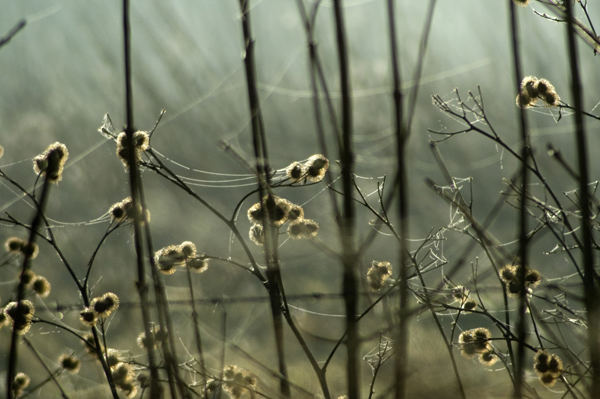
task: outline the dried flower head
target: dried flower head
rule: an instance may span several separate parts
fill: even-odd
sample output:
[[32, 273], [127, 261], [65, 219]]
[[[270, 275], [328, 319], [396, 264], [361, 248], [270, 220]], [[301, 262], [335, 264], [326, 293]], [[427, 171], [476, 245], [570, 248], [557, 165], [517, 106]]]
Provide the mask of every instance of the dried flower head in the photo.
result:
[[522, 79], [520, 87], [522, 92], [525, 92], [530, 98], [535, 99], [538, 95], [538, 87], [537, 89], [538, 82], [538, 78], [534, 76], [527, 76]]
[[472, 299], [467, 299], [463, 304], [463, 311], [468, 312], [475, 310], [475, 309], [477, 306], [477, 305], [476, 301]]
[[264, 244], [264, 239], [265, 239], [263, 226], [260, 224], [253, 224], [250, 228], [249, 233], [249, 237], [252, 242], [258, 246], [263, 246]]
[[7, 304], [4, 309], [4, 313], [8, 316], [12, 324], [13, 328], [17, 333], [21, 335], [27, 333], [30, 329], [32, 320], [34, 315], [35, 309], [32, 302], [26, 299], [20, 302], [20, 304], [14, 301]]
[[367, 280], [370, 288], [376, 291], [380, 290], [384, 285], [386, 281], [390, 278], [392, 274], [392, 270], [391, 263], [387, 261], [377, 261], [373, 260], [370, 267], [367, 272]]
[[120, 362], [113, 366], [112, 372], [112, 376], [115, 384], [119, 385], [134, 381], [132, 380], [134, 375], [132, 366], [129, 363]]
[[186, 256], [182, 251], [180, 246], [176, 245], [169, 245], [169, 246], [162, 248], [156, 252], [154, 258], [156, 265], [161, 273], [169, 275], [175, 273], [175, 267], [185, 265], [186, 260]]
[[159, 342], [165, 340], [167, 336], [165, 331], [164, 331], [158, 326], [151, 328], [150, 334], [147, 338], [145, 331], [140, 333], [137, 338], [137, 343], [140, 348], [145, 348], [156, 347]]
[[196, 247], [194, 243], [190, 241], [184, 241], [179, 245], [179, 249], [186, 259], [191, 258], [196, 256]]
[[16, 237], [9, 237], [5, 242], [5, 249], [7, 252], [27, 256], [31, 259], [35, 259], [39, 253], [39, 249], [38, 245], [34, 243], [28, 244], [26, 240]]
[[138, 336], [136, 340], [137, 345], [141, 348], [143, 349], [154, 348], [156, 347], [156, 342], [154, 338], [154, 334], [151, 334], [151, 335], [147, 337], [145, 332], [141, 332]]
[[549, 387], [553, 386], [563, 373], [563, 364], [561, 359], [555, 354], [551, 354], [540, 349], [534, 356], [534, 369], [537, 374], [542, 384]]
[[321, 181], [324, 177], [328, 169], [329, 165], [329, 161], [326, 157], [321, 154], [314, 154], [308, 158], [305, 164], [306, 170], [307, 180], [313, 182], [317, 182]]
[[514, 0], [514, 2], [516, 5], [524, 7], [528, 5], [529, 1], [530, 0]]
[[117, 350], [112, 348], [108, 348], [106, 356], [106, 361], [108, 366], [112, 369], [114, 369], [117, 365], [121, 363], [122, 361], [120, 354]]
[[10, 237], [5, 241], [4, 246], [6, 251], [10, 253], [21, 253], [22, 249], [26, 244], [26, 241], [18, 237]]
[[117, 295], [111, 292], [107, 292], [100, 297], [93, 298], [90, 304], [90, 308], [94, 310], [98, 315], [100, 317], [107, 317], [114, 311], [119, 307], [119, 299]]
[[524, 282], [521, 280], [523, 271], [521, 265], [506, 265], [499, 272], [501, 280], [505, 283], [509, 294], [517, 296], [524, 286], [527, 293], [531, 293], [532, 289], [538, 286], [541, 281], [541, 275], [538, 270], [526, 268], [525, 271], [525, 277]]
[[486, 366], [491, 366], [495, 364], [498, 360], [498, 357], [493, 350], [489, 349], [480, 354], [479, 359], [480, 363]]
[[186, 260], [186, 264], [190, 269], [192, 271], [199, 274], [204, 272], [208, 269], [209, 265], [209, 259], [204, 256], [206, 255], [201, 255], [203, 256], [197, 256]]
[[492, 351], [489, 341], [491, 334], [488, 329], [480, 327], [475, 329], [467, 330], [463, 331], [459, 336], [459, 342], [461, 349], [461, 354], [468, 358], [472, 358], [476, 354], [481, 354], [487, 352]]
[[225, 367], [223, 372], [224, 388], [234, 399], [240, 399], [245, 392], [253, 392], [256, 388], [257, 379], [247, 371], [240, 368], [234, 365], [230, 365]]
[[307, 239], [317, 237], [319, 228], [319, 223], [311, 219], [300, 218], [290, 223], [287, 230], [289, 237], [293, 239]]
[[30, 377], [26, 374], [22, 372], [18, 372], [20, 373], [17, 373], [12, 382], [11, 387], [12, 392], [15, 397], [18, 397], [22, 395], [24, 389], [28, 387], [30, 383]]
[[58, 360], [61, 368], [67, 371], [72, 374], [75, 374], [79, 372], [81, 362], [78, 358], [71, 354], [61, 354]]
[[30, 287], [32, 283], [36, 276], [36, 274], [30, 269], [28, 269], [21, 272], [19, 278], [20, 276], [20, 281], [22, 282], [25, 287]]
[[41, 154], [36, 156], [33, 160], [33, 164], [34, 172], [38, 175], [46, 176], [47, 179], [51, 182], [56, 183], [61, 180], [64, 167], [69, 155], [67, 147], [64, 144], [56, 142], [46, 148], [46, 150]]
[[[149, 148], [149, 136], [147, 132], [143, 131], [137, 131], [133, 133], [134, 153], [134, 159], [136, 163], [141, 161], [141, 154]], [[130, 148], [126, 132], [122, 132], [117, 135], [116, 143], [117, 142], [116, 152], [121, 161], [125, 167], [128, 167], [129, 149]]]
[[452, 296], [454, 300], [460, 302], [461, 304], [469, 297], [470, 291], [469, 289], [461, 285], [458, 285], [452, 288]]
[[305, 176], [306, 172], [306, 168], [305, 167], [302, 163], [295, 161], [286, 167], [285, 173], [286, 171], [286, 175], [292, 182], [296, 182], [298, 181]]
[[299, 205], [294, 204], [292, 203], [288, 213], [288, 221], [292, 221], [304, 218], [304, 212], [303, 208]]
[[51, 285], [45, 277], [37, 275], [33, 280], [31, 284], [31, 287], [34, 292], [39, 296], [43, 298], [47, 297], [50, 293], [51, 289]]
[[292, 204], [287, 200], [274, 195], [268, 195], [263, 198], [262, 203], [255, 203], [248, 209], [247, 214], [249, 221], [254, 224], [263, 224], [265, 216], [264, 209], [268, 209], [268, 218], [270, 223], [274, 226], [278, 227], [284, 224], [287, 220], [289, 211], [291, 208]]
[[79, 318], [82, 324], [91, 327], [95, 325], [97, 321], [98, 317], [98, 314], [91, 308], [87, 307], [81, 311], [80, 312], [80, 316]]
[[534, 76], [528, 76], [522, 79], [519, 92], [516, 99], [516, 105], [522, 108], [526, 108], [535, 105], [538, 99], [541, 99], [545, 104], [547, 106], [551, 107], [558, 106], [560, 102], [560, 98], [552, 84], [547, 79], [539, 79]]

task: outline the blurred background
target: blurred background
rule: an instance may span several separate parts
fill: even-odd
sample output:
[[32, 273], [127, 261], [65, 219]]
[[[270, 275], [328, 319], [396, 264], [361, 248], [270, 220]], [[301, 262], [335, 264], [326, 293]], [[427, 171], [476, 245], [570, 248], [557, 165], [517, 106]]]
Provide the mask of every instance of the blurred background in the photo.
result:
[[[0, 168], [26, 188], [34, 187], [31, 159], [57, 140], [67, 145], [70, 153], [63, 179], [52, 191], [47, 211], [60, 244], [77, 273], [83, 277], [89, 257], [107, 227], [106, 210], [129, 194], [127, 174], [115, 153], [115, 143], [97, 132], [105, 113], [109, 113], [118, 131], [124, 124], [124, 105], [121, 10], [119, 1], [1, 0], [0, 33], [4, 34], [22, 18], [28, 23], [0, 52], [0, 143], [5, 149]], [[232, 0], [131, 1], [135, 128], [150, 131], [163, 108], [167, 111], [152, 138], [151, 147], [179, 164], [167, 162], [178, 173], [187, 177], [197, 193], [229, 217], [240, 199], [254, 188], [254, 180], [243, 162], [222, 147], [225, 142], [248, 162], [253, 162], [243, 58], [243, 46], [238, 1]], [[420, 82], [413, 80], [428, 1], [398, 1], [397, 16], [400, 59], [404, 93], [420, 84], [408, 152], [409, 178], [410, 234], [415, 249], [429, 232], [438, 230], [452, 221], [449, 206], [424, 184], [424, 178], [445, 182], [429, 148], [429, 140], [442, 138], [428, 131], [461, 127], [432, 105], [433, 93], [454, 102], [456, 87], [464, 98], [480, 86], [490, 122], [505, 141], [518, 149], [517, 113], [506, 1], [445, 0], [437, 2]], [[320, 151], [315, 130], [306, 39], [295, 0], [252, 0], [251, 12], [260, 96], [272, 167], [279, 169]], [[345, 6], [353, 97], [357, 183], [376, 207], [376, 187], [384, 175], [391, 180], [396, 167], [394, 145], [388, 27], [384, 0], [345, 0]], [[206, 339], [208, 367], [216, 373], [224, 341], [227, 361], [249, 368], [260, 377], [259, 386], [276, 394], [277, 383], [257, 362], [276, 370], [268, 301], [242, 299], [266, 294], [252, 274], [216, 261], [204, 274], [194, 276], [197, 297], [208, 300], [201, 305], [202, 333]], [[197, 201], [147, 169], [143, 174], [155, 249], [191, 239], [200, 252], [247, 261], [225, 225]], [[474, 216], [484, 219], [517, 169], [513, 158], [493, 143], [471, 131], [439, 145], [451, 175], [464, 178], [464, 191], [472, 198]], [[534, 15], [547, 10], [535, 1], [528, 8], [519, 8], [523, 73], [551, 80], [564, 102], [572, 105], [564, 25]], [[283, 277], [288, 295], [341, 292], [341, 263], [308, 241], [289, 241], [283, 235], [280, 251]], [[573, 119], [567, 111], [541, 107], [527, 111], [534, 151], [541, 169], [559, 194], [577, 185], [546, 154], [546, 143], [552, 143], [574, 165]], [[416, 317], [411, 328], [411, 388], [426, 395], [445, 393], [445, 383], [453, 386], [447, 355], [429, 317]], [[111, 290], [125, 302], [137, 302], [132, 230], [126, 226], [110, 237], [97, 256], [91, 279], [92, 296]], [[324, 360], [344, 328], [342, 300], [317, 298], [291, 300], [295, 317], [320, 362]], [[32, 269], [50, 280], [54, 288], [49, 298], [35, 300], [38, 315], [80, 328], [77, 310], [55, 313], [56, 306], [79, 305], [79, 293], [52, 249], [40, 242], [41, 252]], [[279, 190], [277, 194], [303, 206], [306, 216], [320, 222], [319, 239], [329, 248], [340, 246], [327, 190], [323, 184]], [[331, 0], [322, 0], [317, 14], [315, 36], [334, 104], [339, 105], [339, 81]], [[109, 322], [109, 345], [143, 361], [144, 352], [135, 346], [135, 338], [142, 329], [138, 307], [124, 305]], [[470, 389], [502, 397], [511, 387], [505, 372], [491, 372], [468, 360], [460, 359]], [[30, 334], [45, 343], [38, 349], [51, 365], [65, 348], [81, 354], [81, 344], [58, 329], [37, 325]], [[586, 110], [594, 113], [599, 103], [598, 58], [579, 40]], [[291, 334], [286, 336], [291, 379], [311, 392], [320, 393], [317, 381]], [[460, 233], [446, 230], [422, 251], [452, 264], [469, 240]], [[556, 243], [546, 236], [532, 243], [532, 258], [548, 276], [570, 274], [562, 255], [545, 255]], [[397, 243], [384, 229], [360, 261], [363, 279], [371, 260], [390, 260], [397, 274]], [[489, 229], [511, 251], [517, 251], [517, 210], [506, 205]], [[34, 210], [12, 186], [0, 180], [0, 210], [28, 223]], [[189, 306], [173, 303], [171, 308], [177, 330], [180, 357], [187, 360], [193, 341]], [[100, 389], [101, 371], [90, 358], [79, 376], [64, 381], [70, 392]], [[337, 352], [328, 374], [333, 394], [344, 394], [344, 348]], [[16, 263], [0, 268], [0, 296], [3, 304], [13, 296], [17, 270]], [[170, 300], [187, 299], [185, 272], [164, 278]], [[600, 171], [594, 155], [599, 143], [598, 121], [587, 120], [592, 180]], [[382, 327], [382, 310], [377, 307], [362, 325], [364, 335], [372, 335]], [[356, 229], [362, 238], [370, 231], [373, 215], [359, 206]], [[244, 213], [258, 199], [253, 195], [243, 203], [237, 225], [245, 235], [250, 225]], [[9, 330], [0, 330], [0, 374], [4, 376]], [[485, 257], [477, 248], [467, 256], [482, 269], [490, 269]], [[0, 239], [25, 235], [25, 231], [2, 224]], [[40, 369], [23, 347], [21, 366]], [[434, 287], [443, 279], [444, 267], [427, 276]], [[366, 392], [372, 371], [364, 362], [362, 388]], [[391, 361], [380, 378], [382, 392], [393, 370]], [[338, 176], [337, 154], [330, 150], [331, 174]], [[600, 24], [600, 8], [589, 5], [590, 18]], [[376, 338], [360, 347], [366, 356], [377, 344]], [[464, 328], [475, 328], [480, 320], [474, 314]], [[472, 269], [467, 266], [455, 279], [468, 278]], [[420, 384], [433, 376], [440, 382], [430, 387]], [[225, 341], [221, 329], [225, 314], [227, 322]], [[263, 261], [260, 248], [253, 246], [258, 261]], [[375, 297], [367, 296], [362, 301], [362, 308]], [[553, 395], [539, 385], [541, 395]], [[543, 196], [534, 182], [531, 190]], [[42, 371], [33, 382], [45, 379]], [[251, 354], [250, 360], [238, 347]]]

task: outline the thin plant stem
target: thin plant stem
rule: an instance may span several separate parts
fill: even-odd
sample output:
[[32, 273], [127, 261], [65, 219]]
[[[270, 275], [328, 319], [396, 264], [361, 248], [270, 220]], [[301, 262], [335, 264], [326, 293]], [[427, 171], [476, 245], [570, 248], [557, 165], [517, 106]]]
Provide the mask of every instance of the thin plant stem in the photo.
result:
[[343, 272], [343, 290], [346, 317], [347, 337], [346, 346], [347, 352], [346, 375], [348, 395], [349, 399], [358, 399], [360, 395], [360, 365], [358, 357], [360, 350], [360, 341], [358, 332], [357, 311], [358, 305], [355, 248], [354, 238], [355, 211], [352, 197], [353, 191], [353, 182], [354, 156], [352, 142], [352, 109], [349, 60], [346, 41], [346, 36], [342, 4], [342, 0], [333, 0], [333, 11], [339, 68], [341, 92], [341, 144], [340, 153], [343, 200], [341, 226], [341, 237]]
[[251, 35], [251, 26], [249, 0], [239, 0], [244, 46], [244, 63], [251, 123], [252, 139], [256, 164], [256, 170], [258, 182], [258, 188], [259, 202], [264, 209], [263, 214], [263, 222], [265, 238], [264, 245], [267, 268], [267, 280], [266, 287], [269, 293], [279, 371], [284, 378], [280, 379], [280, 392], [285, 397], [290, 397], [291, 393], [287, 373], [287, 367], [285, 359], [284, 346], [281, 290], [278, 282], [280, 278], [279, 264], [277, 252], [277, 229], [272, 226], [270, 219], [271, 208], [275, 206], [274, 200], [270, 188], [271, 173], [268, 161], [267, 146], [257, 87], [256, 66], [254, 48], [254, 40]]
[[190, 268], [186, 264], [186, 273], [192, 311], [192, 316], [194, 331], [194, 336], [199, 359], [201, 374], [201, 381], [203, 388], [203, 395], [205, 399], [208, 399], [207, 384], [205, 373], [206, 373], [206, 367], [205, 363], [201, 337], [199, 329], [199, 321], [194, 298], [194, 291], [192, 282], [192, 278]]
[[[518, 271], [520, 284], [517, 320], [517, 334], [519, 338], [516, 357], [516, 363], [514, 372], [515, 382], [513, 398], [521, 398], [523, 394], [525, 355], [526, 325], [526, 314], [527, 304], [525, 278], [528, 265], [528, 245], [527, 196], [529, 177], [527, 165], [529, 161], [529, 140], [527, 130], [527, 121], [523, 107], [519, 107], [519, 129], [521, 140], [520, 173], [521, 191], [519, 195], [519, 262], [521, 266]], [[518, 21], [514, 2], [509, 0], [509, 21], [512, 50], [515, 85], [518, 94], [521, 89], [521, 80], [522, 76], [519, 43]]]
[[[125, 131], [128, 145], [127, 160], [129, 171], [129, 182], [134, 211], [134, 242], [136, 254], [138, 280], [136, 284], [140, 301], [143, 324], [146, 337], [151, 337], [152, 331], [150, 313], [148, 305], [148, 288], [145, 277], [145, 271], [142, 233], [142, 223], [148, 223], [140, 218], [146, 218], [145, 210], [139, 198], [139, 188], [141, 181], [134, 146], [134, 131], [133, 98], [131, 79], [131, 41], [129, 11], [129, 0], [122, 0], [122, 13], [124, 63], [125, 89], [126, 124]], [[147, 353], [150, 371], [150, 399], [156, 399], [160, 397], [158, 381], [158, 371], [153, 347], [150, 344], [147, 348]], [[171, 395], [175, 397], [171, 382]], [[168, 373], [170, 383], [172, 380], [170, 373]]]
[[583, 254], [584, 284], [585, 303], [588, 320], [588, 344], [591, 367], [591, 381], [590, 397], [600, 397], [600, 339], [598, 333], [600, 326], [600, 313], [598, 307], [598, 289], [595, 279], [595, 274], [591, 224], [590, 198], [588, 185], [589, 175], [587, 145], [583, 115], [583, 90], [579, 68], [579, 59], [575, 39], [574, 15], [572, 1], [566, 0], [565, 4], [567, 20], [566, 30], [567, 36], [569, 61], [571, 76], [571, 89], [574, 101], [575, 117], [575, 133], [579, 180], [579, 209], [581, 213], [582, 247]]

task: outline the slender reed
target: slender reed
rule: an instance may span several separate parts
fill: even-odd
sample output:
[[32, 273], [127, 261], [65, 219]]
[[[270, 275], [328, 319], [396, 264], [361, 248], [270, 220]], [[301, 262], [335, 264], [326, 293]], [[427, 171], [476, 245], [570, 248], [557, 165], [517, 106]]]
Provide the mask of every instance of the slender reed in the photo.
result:
[[[148, 286], [145, 279], [142, 222], [141, 217], [145, 218], [145, 209], [139, 198], [140, 175], [133, 147], [134, 138], [133, 99], [131, 80], [131, 47], [129, 13], [129, 0], [123, 0], [122, 7], [124, 47], [125, 100], [126, 112], [126, 125], [125, 130], [129, 148], [127, 152], [129, 171], [129, 181], [132, 200], [135, 211], [133, 224], [134, 230], [134, 243], [136, 254], [138, 280], [136, 285], [140, 299], [140, 305], [146, 337], [150, 337], [152, 333], [151, 319], [148, 304]], [[150, 371], [150, 399], [155, 399], [161, 397], [158, 373], [153, 345], [147, 345], [147, 352]], [[174, 394], [171, 383], [171, 394]], [[173, 380], [169, 374], [169, 382]]]
[[[49, 177], [45, 175], [39, 201], [37, 205], [36, 212], [31, 224], [26, 248], [33, 248], [37, 237], [37, 232], [43, 220], [43, 215], [48, 199], [51, 181]], [[15, 321], [11, 334], [10, 348], [8, 360], [8, 371], [6, 377], [6, 398], [13, 399], [12, 383], [15, 377], [16, 373], [18, 351], [19, 337]], [[25, 251], [23, 258], [17, 291], [17, 296], [16, 300], [17, 304], [16, 310], [20, 310], [22, 306], [22, 302], [25, 297], [25, 284], [26, 272], [31, 268], [31, 255], [30, 251]]]
[[[521, 398], [524, 379], [525, 353], [526, 329], [526, 293], [525, 278], [528, 265], [528, 223], [527, 196], [529, 177], [527, 165], [529, 161], [529, 140], [527, 130], [527, 121], [523, 107], [518, 107], [519, 123], [519, 129], [521, 140], [520, 170], [521, 190], [519, 197], [519, 253], [520, 261], [519, 276], [520, 284], [517, 321], [517, 337], [519, 338], [514, 371], [515, 382], [513, 398]], [[515, 85], [517, 94], [521, 91], [522, 72], [518, 38], [519, 38], [518, 23], [514, 2], [509, 0], [509, 18]]]
[[290, 397], [290, 388], [287, 376], [287, 369], [284, 352], [282, 306], [279, 263], [277, 252], [278, 232], [271, 224], [270, 220], [271, 208], [275, 206], [274, 200], [270, 188], [271, 173], [269, 168], [267, 146], [257, 87], [256, 66], [254, 50], [254, 40], [251, 35], [251, 25], [249, 5], [249, 0], [239, 0], [244, 44], [244, 63], [250, 112], [252, 136], [257, 172], [259, 204], [267, 210], [263, 212], [263, 223], [265, 235], [264, 245], [267, 268], [266, 276], [267, 280], [266, 286], [269, 293], [271, 310], [272, 314], [279, 371], [284, 378], [280, 378], [280, 391], [284, 397]]
[[582, 247], [583, 255], [584, 283], [585, 304], [588, 318], [588, 346], [590, 354], [591, 370], [591, 386], [590, 393], [591, 397], [600, 397], [600, 339], [598, 334], [600, 326], [600, 313], [598, 307], [598, 289], [595, 276], [596, 272], [594, 267], [593, 242], [591, 225], [590, 196], [588, 185], [589, 179], [587, 144], [583, 115], [583, 89], [580, 75], [578, 54], [575, 39], [575, 32], [573, 6], [571, 0], [565, 2], [567, 20], [566, 31], [567, 35], [569, 62], [571, 73], [571, 89], [573, 97], [575, 113], [575, 134], [578, 164], [579, 182], [579, 208], [581, 213]]
[[355, 250], [354, 236], [355, 232], [355, 213], [353, 196], [353, 180], [354, 158], [352, 142], [352, 109], [349, 61], [346, 40], [345, 26], [341, 0], [334, 0], [333, 7], [341, 90], [341, 144], [340, 153], [343, 200], [341, 226], [341, 235], [343, 274], [343, 291], [346, 315], [347, 337], [346, 345], [347, 355], [346, 375], [348, 395], [349, 399], [357, 399], [360, 395], [360, 365], [358, 357], [360, 350], [360, 341], [358, 333], [357, 310], [358, 304]]

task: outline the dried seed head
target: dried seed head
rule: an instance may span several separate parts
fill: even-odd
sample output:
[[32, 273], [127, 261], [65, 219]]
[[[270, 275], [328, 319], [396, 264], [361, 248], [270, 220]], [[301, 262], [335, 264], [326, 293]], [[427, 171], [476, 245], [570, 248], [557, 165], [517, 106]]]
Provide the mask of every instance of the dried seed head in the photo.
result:
[[17, 373], [13, 380], [11, 384], [11, 389], [15, 397], [18, 397], [22, 395], [24, 389], [28, 387], [30, 383], [30, 377], [26, 374], [22, 372], [18, 372], [20, 373]]
[[318, 235], [319, 225], [315, 220], [302, 218], [294, 221], [289, 224], [287, 232], [290, 238], [295, 239], [307, 239], [316, 237]]
[[238, 399], [246, 392], [253, 392], [256, 388], [256, 378], [247, 371], [240, 368], [234, 365], [226, 366], [223, 372], [223, 382], [224, 388], [233, 398]]
[[80, 368], [80, 361], [76, 356], [67, 354], [63, 354], [59, 357], [58, 361], [61, 367], [65, 370], [73, 374], [79, 373], [78, 372]]
[[385, 261], [377, 261], [373, 260], [371, 266], [367, 272], [367, 279], [370, 289], [377, 291], [381, 289], [392, 274], [391, 262]]
[[499, 273], [501, 278], [505, 283], [509, 283], [515, 279], [516, 275], [516, 266], [512, 265], [506, 265], [501, 269]]
[[[141, 161], [141, 154], [149, 148], [149, 136], [147, 132], [143, 131], [137, 131], [133, 133], [134, 151], [134, 159], [136, 163]], [[116, 143], [117, 141], [116, 153], [125, 167], [128, 168], [129, 147], [129, 141], [127, 137], [126, 132], [122, 132], [117, 135]]]
[[133, 380], [133, 369], [128, 363], [120, 362], [113, 367], [112, 376], [115, 384], [120, 385], [125, 384]]
[[536, 98], [538, 95], [538, 87], [537, 89], [538, 82], [538, 78], [534, 76], [525, 76], [521, 82], [521, 92], [525, 92], [530, 98]]
[[560, 99], [559, 95], [554, 91], [548, 91], [548, 92], [544, 94], [542, 98], [546, 104], [546, 106], [553, 107], [555, 107], [559, 105]]
[[476, 308], [477, 304], [474, 300], [470, 299], [466, 301], [465, 301], [463, 305], [464, 312], [465, 311], [472, 311]]
[[34, 292], [39, 296], [43, 298], [47, 297], [50, 293], [51, 289], [51, 285], [45, 277], [37, 275], [33, 280], [31, 284], [31, 287]]
[[179, 245], [179, 249], [186, 259], [191, 258], [196, 256], [196, 247], [194, 243], [190, 241], [184, 241]]
[[46, 176], [47, 179], [51, 182], [56, 183], [61, 180], [64, 167], [69, 155], [67, 147], [64, 144], [56, 142], [46, 148], [46, 150], [41, 154], [33, 158], [33, 166], [34, 172], [38, 175]]
[[4, 247], [5, 245], [5, 250], [10, 253], [22, 253], [22, 248], [26, 245], [26, 241], [18, 237], [9, 237], [5, 242]]
[[20, 254], [28, 257], [33, 260], [37, 257], [39, 253], [39, 249], [38, 245], [34, 243], [28, 244], [26, 240], [16, 237], [11, 237], [6, 240], [4, 245], [7, 252], [16, 254]]
[[84, 310], [80, 311], [80, 316], [79, 318], [82, 323], [83, 324], [90, 327], [95, 325], [97, 321], [98, 315], [92, 308], [85, 308]]
[[307, 179], [312, 182], [317, 182], [321, 181], [324, 177], [328, 169], [329, 165], [329, 161], [326, 157], [321, 154], [315, 154], [308, 158], [305, 164], [306, 170]]
[[455, 301], [464, 302], [468, 297], [470, 293], [469, 289], [461, 285], [458, 285], [452, 288], [452, 296]]
[[300, 205], [292, 204], [288, 213], [288, 220], [291, 221], [304, 218], [304, 211], [302, 207]]
[[263, 198], [262, 205], [259, 202], [254, 204], [248, 209], [247, 214], [249, 221], [254, 224], [263, 224], [265, 216], [264, 209], [268, 209], [268, 219], [272, 225], [278, 227], [284, 224], [288, 219], [288, 214], [291, 208], [292, 204], [287, 200], [274, 195], [268, 195]]
[[114, 311], [118, 308], [119, 304], [119, 299], [117, 295], [111, 292], [108, 292], [100, 297], [93, 298], [90, 304], [90, 308], [100, 317], [107, 317]]
[[556, 92], [555, 88], [551, 82], [545, 79], [539, 79], [536, 87], [539, 94], [539, 95], [543, 95], [549, 92]]
[[32, 283], [36, 276], [36, 275], [31, 269], [27, 269], [20, 274], [20, 279], [24, 285], [26, 287], [30, 287]]
[[488, 329], [480, 327], [475, 329], [463, 331], [459, 336], [459, 342], [463, 356], [471, 358], [476, 354], [481, 354], [492, 350], [489, 341], [491, 334]]
[[296, 182], [302, 178], [306, 173], [304, 165], [299, 162], [295, 161], [286, 167], [286, 174], [289, 179], [293, 182]]
[[136, 340], [137, 345], [141, 348], [143, 349], [154, 348], [156, 347], [156, 341], [154, 337], [154, 334], [152, 334], [148, 337], [147, 337], [145, 332], [141, 332], [138, 336]]
[[197, 256], [193, 258], [188, 259], [186, 262], [187, 267], [189, 267], [191, 271], [192, 271], [199, 274], [204, 272], [208, 269], [209, 263], [209, 259], [204, 257], [204, 255], [202, 256]]
[[108, 348], [107, 353], [107, 357], [106, 362], [107, 360], [107, 365], [112, 369], [113, 369], [122, 362], [121, 357], [118, 351], [112, 348]]
[[32, 302], [26, 299], [20, 302], [20, 305], [14, 301], [9, 303], [5, 306], [4, 311], [5, 315], [8, 316], [12, 324], [13, 328], [18, 334], [22, 335], [28, 332], [31, 326], [31, 323], [34, 315], [35, 309]]
[[170, 245], [161, 249], [156, 252], [154, 257], [156, 265], [161, 273], [169, 275], [173, 274], [176, 270], [175, 267], [185, 265], [186, 257], [181, 250], [180, 246], [174, 245]]
[[480, 363], [486, 366], [491, 366], [497, 362], [498, 358], [496, 354], [495, 354], [493, 350], [485, 350], [487, 351], [481, 353], [479, 357], [479, 359]]

